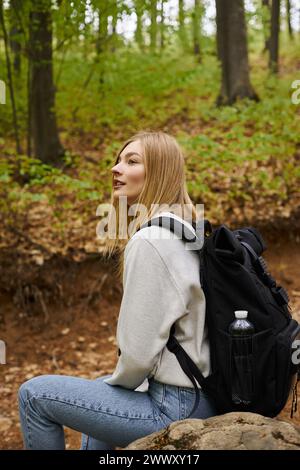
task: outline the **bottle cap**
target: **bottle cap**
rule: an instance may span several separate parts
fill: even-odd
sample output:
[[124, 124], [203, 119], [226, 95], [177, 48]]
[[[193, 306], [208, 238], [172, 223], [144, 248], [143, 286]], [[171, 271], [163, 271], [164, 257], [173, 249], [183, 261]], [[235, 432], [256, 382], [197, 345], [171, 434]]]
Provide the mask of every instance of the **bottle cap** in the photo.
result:
[[243, 310], [238, 310], [233, 313], [235, 313], [235, 317], [238, 319], [243, 319], [247, 318], [248, 312], [249, 311]]

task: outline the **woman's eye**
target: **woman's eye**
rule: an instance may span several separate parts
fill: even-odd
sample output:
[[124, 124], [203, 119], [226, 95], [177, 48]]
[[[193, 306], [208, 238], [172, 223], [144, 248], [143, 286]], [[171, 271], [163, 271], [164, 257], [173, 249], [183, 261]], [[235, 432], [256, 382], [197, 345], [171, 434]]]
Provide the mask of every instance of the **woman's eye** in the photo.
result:
[[[137, 163], [137, 161], [130, 159], [129, 158], [128, 163]], [[119, 162], [120, 164], [120, 159], [118, 159], [115, 164], [116, 166]]]

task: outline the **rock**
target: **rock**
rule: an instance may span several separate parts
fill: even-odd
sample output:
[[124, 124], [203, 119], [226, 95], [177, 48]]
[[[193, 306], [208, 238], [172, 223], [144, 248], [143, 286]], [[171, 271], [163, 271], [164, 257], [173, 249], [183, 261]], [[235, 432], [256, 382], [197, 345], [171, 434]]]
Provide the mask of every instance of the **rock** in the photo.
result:
[[161, 450], [170, 449], [187, 450], [191, 449], [204, 450], [294, 450], [300, 450], [300, 427], [278, 419], [268, 418], [258, 414], [250, 413], [233, 412], [228, 414], [212, 417], [206, 420], [196, 419], [189, 419], [173, 422], [166, 428], [130, 443], [124, 450], [148, 450], [152, 449]]

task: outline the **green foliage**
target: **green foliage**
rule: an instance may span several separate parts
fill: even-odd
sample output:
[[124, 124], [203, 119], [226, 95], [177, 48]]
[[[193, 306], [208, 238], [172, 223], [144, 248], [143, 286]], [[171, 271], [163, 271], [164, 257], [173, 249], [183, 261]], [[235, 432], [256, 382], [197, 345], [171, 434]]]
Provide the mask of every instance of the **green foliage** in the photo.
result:
[[[95, 181], [84, 179], [87, 174], [79, 175], [84, 178], [75, 178], [66, 174], [61, 170], [42, 163], [42, 161], [22, 155], [11, 160], [5, 159], [0, 159], [0, 180], [1, 186], [0, 211], [6, 215], [11, 214], [20, 215], [29, 207], [34, 203], [42, 202], [54, 207], [54, 214], [58, 219], [64, 216], [64, 210], [74, 208], [74, 201], [101, 201], [103, 197], [103, 186], [101, 181]], [[63, 197], [63, 205], [61, 202]]]
[[[161, 54], [141, 51], [135, 46], [118, 47], [113, 53], [110, 49], [97, 55], [95, 45], [95, 36], [90, 25], [83, 25], [80, 34], [78, 25], [84, 2], [77, 0], [79, 17], [73, 17], [68, 1], [62, 3], [64, 15], [58, 10], [54, 12], [55, 36], [54, 73], [57, 90], [56, 97], [57, 119], [63, 143], [68, 149], [68, 143], [79, 144], [77, 153], [67, 152], [62, 161], [62, 169], [55, 168], [23, 155], [17, 158], [7, 142], [13, 139], [10, 101], [0, 108], [0, 146], [2, 153], [0, 160], [1, 210], [10, 209], [21, 212], [30, 204], [45, 202], [53, 206], [58, 219], [82, 201], [100, 202], [107, 201], [111, 192], [111, 168], [123, 142], [139, 129], [163, 129], [176, 136], [185, 151], [188, 187], [192, 198], [195, 202], [209, 201], [210, 207], [226, 200], [229, 205], [253, 203], [258, 195], [275, 204], [288, 198], [299, 186], [300, 170], [297, 160], [299, 151], [299, 109], [291, 103], [291, 82], [300, 78], [295, 65], [299, 59], [299, 42], [288, 43], [283, 36], [281, 44], [281, 72], [279, 77], [270, 77], [267, 68], [267, 56], [262, 53], [264, 41], [264, 18], [257, 1], [255, 11], [247, 12], [250, 26], [248, 30], [252, 83], [261, 98], [261, 102], [243, 101], [232, 106], [217, 108], [214, 104], [220, 88], [220, 72], [215, 51], [215, 38], [202, 35], [201, 42], [203, 62], [198, 64], [191, 53], [184, 54], [172, 40]], [[16, 81], [18, 91], [16, 95], [24, 149], [27, 123], [27, 68], [25, 60], [21, 75]], [[99, 161], [92, 163], [82, 157], [80, 147], [98, 152]], [[0, 78], [5, 76], [4, 62], [0, 60]], [[83, 205], [82, 211], [91, 211], [89, 204]]]

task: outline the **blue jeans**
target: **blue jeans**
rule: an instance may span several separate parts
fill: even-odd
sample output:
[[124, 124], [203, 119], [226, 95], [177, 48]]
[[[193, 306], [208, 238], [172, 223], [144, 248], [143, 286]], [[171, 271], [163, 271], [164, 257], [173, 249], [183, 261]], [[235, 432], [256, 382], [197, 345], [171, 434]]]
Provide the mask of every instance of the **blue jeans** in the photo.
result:
[[[195, 398], [195, 389], [186, 387], [181, 387], [165, 384], [149, 379], [149, 388], [145, 393], [107, 384], [102, 380], [110, 375], [105, 376], [92, 380], [62, 375], [41, 375], [24, 382], [19, 389], [19, 408], [21, 424], [25, 449], [65, 449], [64, 425], [82, 433], [82, 450], [111, 450], [117, 446], [122, 448], [137, 439], [158, 431], [173, 422], [187, 418], [193, 407]], [[216, 414], [214, 407], [207, 396], [200, 390], [200, 403], [192, 418], [207, 418]]]

